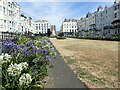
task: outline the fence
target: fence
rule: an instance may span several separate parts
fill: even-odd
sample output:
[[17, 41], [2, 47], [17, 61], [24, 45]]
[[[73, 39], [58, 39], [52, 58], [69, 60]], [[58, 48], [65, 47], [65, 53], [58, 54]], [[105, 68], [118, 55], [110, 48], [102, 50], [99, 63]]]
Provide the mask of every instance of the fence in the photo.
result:
[[7, 40], [13, 40], [15, 38], [16, 34], [17, 33], [5, 32], [0, 32], [0, 41]]

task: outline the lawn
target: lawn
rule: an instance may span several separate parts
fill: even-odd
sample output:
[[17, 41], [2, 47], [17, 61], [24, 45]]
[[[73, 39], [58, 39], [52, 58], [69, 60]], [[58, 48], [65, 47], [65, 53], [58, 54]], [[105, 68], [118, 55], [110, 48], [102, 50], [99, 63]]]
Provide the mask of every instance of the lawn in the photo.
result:
[[53, 44], [56, 48], [61, 54], [61, 55], [69, 66], [75, 72], [79, 79], [83, 81], [89, 88], [117, 88], [118, 86], [118, 42], [114, 41], [106, 41], [92, 40], [74, 39], [68, 39], [60, 40], [53, 38], [50, 39]]

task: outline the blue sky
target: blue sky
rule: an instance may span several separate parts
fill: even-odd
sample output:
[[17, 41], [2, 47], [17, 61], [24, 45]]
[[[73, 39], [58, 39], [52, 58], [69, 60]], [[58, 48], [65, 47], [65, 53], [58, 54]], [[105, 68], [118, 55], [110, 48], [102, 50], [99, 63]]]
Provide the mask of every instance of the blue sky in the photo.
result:
[[21, 13], [27, 16], [29, 16], [33, 18], [33, 20], [40, 20], [42, 19], [47, 20], [52, 24], [56, 25], [57, 26], [57, 30], [61, 30], [60, 29], [62, 22], [65, 18], [68, 19], [78, 19], [85, 16], [87, 12], [92, 12], [96, 11], [97, 7], [100, 5], [104, 7], [107, 5], [108, 6], [110, 6], [114, 3], [112, 2], [18, 2], [19, 5], [21, 9]]

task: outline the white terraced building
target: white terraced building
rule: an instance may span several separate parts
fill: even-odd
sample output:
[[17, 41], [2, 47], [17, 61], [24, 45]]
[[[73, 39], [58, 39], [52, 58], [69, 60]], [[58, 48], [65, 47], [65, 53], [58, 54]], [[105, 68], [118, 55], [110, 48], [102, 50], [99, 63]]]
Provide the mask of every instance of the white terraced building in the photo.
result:
[[35, 27], [34, 22], [31, 17], [26, 17], [28, 16], [22, 15], [20, 13], [20, 9], [19, 5], [15, 2], [13, 1], [15, 0], [0, 0], [0, 32], [11, 32], [20, 33], [24, 33], [30, 31], [28, 32], [33, 32], [34, 34]]
[[115, 34], [119, 34], [120, 36], [120, 0], [116, 0], [116, 1], [112, 7], [114, 8], [114, 13], [113, 11], [114, 14], [112, 24], [114, 28], [113, 29], [113, 33]]
[[93, 13], [89, 13], [85, 16], [87, 17], [84, 17], [79, 20], [78, 21], [78, 28], [79, 34], [80, 36], [87, 35], [96, 35], [103, 34], [101, 35], [105, 34], [103, 35], [108, 34], [119, 34], [120, 32], [120, 0], [116, 0], [114, 4], [110, 7], [107, 7], [107, 5], [104, 9], [102, 6], [100, 6], [96, 9], [98, 10]]
[[27, 17], [27, 16], [21, 14], [20, 17], [20, 27], [19, 31], [25, 33], [26, 32], [27, 33], [29, 32], [36, 33], [34, 32], [35, 28], [34, 22], [31, 17]]
[[[113, 15], [114, 17], [113, 11], [114, 13], [113, 9], [114, 11], [113, 7], [107, 7], [107, 5], [104, 9], [101, 7], [97, 7], [99, 8], [98, 9], [96, 16], [96, 30], [97, 28], [100, 32], [100, 34], [113, 34], [112, 26], [111, 22], [113, 21]], [[101, 11], [99, 11], [100, 8], [101, 8]]]
[[82, 18], [79, 20], [78, 21], [78, 27], [79, 35], [82, 36], [83, 36], [87, 33], [85, 32], [86, 26], [86, 18], [84, 18], [86, 17]]
[[46, 20], [39, 20], [35, 21], [35, 26], [36, 30], [35, 28], [35, 33], [40, 34], [38, 33], [46, 34], [48, 29], [50, 29], [50, 25], [48, 21]]
[[87, 17], [83, 17], [79, 19], [81, 20], [78, 20], [78, 28], [79, 34], [80, 36], [87, 35], [93, 35], [97, 32], [95, 31], [96, 25], [96, 12], [92, 13], [88, 12], [89, 13], [85, 16]]
[[65, 19], [62, 24], [62, 32], [66, 33], [67, 34], [73, 33], [77, 32], [78, 27], [76, 26], [78, 26], [77, 23], [78, 20], [74, 19]]
[[3, 32], [7, 31], [12, 32], [17, 32], [19, 30], [19, 26], [20, 16], [19, 17], [20, 13], [20, 9], [18, 5], [16, 5], [18, 4], [12, 1], [14, 0], [9, 0], [9, 3], [8, 0], [0, 0], [0, 31], [5, 31]]

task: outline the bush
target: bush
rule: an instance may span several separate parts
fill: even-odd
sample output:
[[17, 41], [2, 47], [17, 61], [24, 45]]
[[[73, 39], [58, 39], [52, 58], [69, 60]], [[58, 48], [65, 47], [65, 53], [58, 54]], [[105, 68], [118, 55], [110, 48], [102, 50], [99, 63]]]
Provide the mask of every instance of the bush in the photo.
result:
[[64, 35], [64, 33], [59, 33], [58, 36], [63, 37]]
[[66, 37], [57, 36], [57, 39], [66, 39]]

